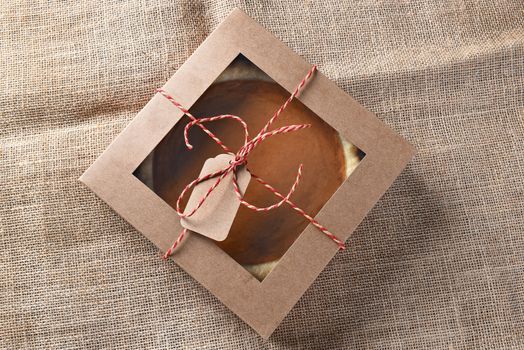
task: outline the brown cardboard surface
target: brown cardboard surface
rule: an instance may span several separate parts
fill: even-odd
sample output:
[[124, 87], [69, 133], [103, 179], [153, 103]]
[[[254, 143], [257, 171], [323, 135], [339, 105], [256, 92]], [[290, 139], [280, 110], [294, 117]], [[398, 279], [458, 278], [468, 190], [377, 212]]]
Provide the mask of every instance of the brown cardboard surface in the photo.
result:
[[[338, 246], [313, 227], [309, 225], [285, 254], [279, 263], [261, 283], [207, 238], [194, 234], [190, 235], [173, 257], [176, 263], [212, 293], [264, 338], [268, 338], [296, 302], [337, 252]], [[299, 97], [300, 101], [366, 154], [360, 165], [325, 205], [316, 217], [341, 239], [347, 239], [368, 212], [380, 198], [406, 165], [415, 152], [412, 146], [377, 119], [375, 115], [360, 105], [321, 73], [317, 73]], [[183, 115], [165, 99], [157, 93], [107, 149], [79, 179], [163, 251], [167, 250], [182, 229], [176, 212], [134, 176], [133, 172]], [[240, 10], [235, 10], [202, 44], [163, 87], [188, 109], [237, 55], [241, 53], [275, 80], [280, 85], [291, 92], [311, 66]]]
[[[181, 225], [185, 228], [217, 241], [222, 241], [226, 238], [234, 220], [240, 204], [233, 187], [233, 173], [231, 172], [224, 177], [202, 205], [194, 214], [188, 217], [181, 218]], [[219, 154], [217, 157], [206, 160], [198, 177], [203, 177], [207, 175], [221, 170], [228, 166], [229, 162], [233, 160], [235, 156], [228, 154]], [[188, 214], [197, 206], [208, 190], [218, 180], [215, 178], [202, 182], [194, 187], [183, 214]], [[245, 193], [251, 178], [250, 174], [243, 165], [236, 170], [237, 183], [241, 193]]]

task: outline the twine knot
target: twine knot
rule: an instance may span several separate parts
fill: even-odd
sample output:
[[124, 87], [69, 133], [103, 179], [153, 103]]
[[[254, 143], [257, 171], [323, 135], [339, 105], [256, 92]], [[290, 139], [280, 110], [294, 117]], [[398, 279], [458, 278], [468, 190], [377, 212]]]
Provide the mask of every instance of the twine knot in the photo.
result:
[[235, 158], [229, 162], [232, 167], [235, 168], [241, 165], [246, 165], [247, 163], [247, 155], [242, 155], [240, 150], [235, 156]]

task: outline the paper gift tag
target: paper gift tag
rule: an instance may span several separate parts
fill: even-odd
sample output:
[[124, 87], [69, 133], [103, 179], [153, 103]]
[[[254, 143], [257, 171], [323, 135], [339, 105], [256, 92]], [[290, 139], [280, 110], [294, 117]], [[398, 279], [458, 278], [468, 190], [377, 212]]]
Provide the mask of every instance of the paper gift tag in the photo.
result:
[[[228, 234], [240, 205], [240, 202], [234, 190], [233, 179], [233, 173], [231, 172], [222, 179], [220, 183], [211, 193], [204, 203], [191, 217], [181, 218], [181, 225], [187, 229], [200, 234], [217, 241], [222, 241], [226, 238]], [[234, 159], [234, 155], [226, 154], [221, 154], [213, 158], [207, 159], [204, 164], [199, 176], [201, 177], [220, 170], [228, 166], [230, 161]], [[209, 189], [217, 180], [217, 178], [212, 178], [195, 186], [187, 204], [184, 213], [190, 212], [199, 202]], [[241, 193], [244, 193], [250, 181], [251, 176], [244, 166], [239, 166], [236, 172], [238, 185]]]

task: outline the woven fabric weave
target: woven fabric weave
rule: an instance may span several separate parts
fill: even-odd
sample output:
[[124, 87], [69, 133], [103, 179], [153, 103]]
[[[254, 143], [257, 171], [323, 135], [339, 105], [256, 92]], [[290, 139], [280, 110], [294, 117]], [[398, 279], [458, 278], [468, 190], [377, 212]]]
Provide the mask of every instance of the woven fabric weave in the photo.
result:
[[[261, 3], [233, 1], [104, 1], [36, 2], [3, 0], [0, 9], [0, 121], [1, 125], [0, 348], [283, 349], [524, 349], [524, 5], [521, 0], [481, 1], [458, 0], [436, 1], [268, 1]], [[350, 94], [413, 144], [420, 152], [350, 239], [346, 250], [336, 256], [268, 341], [263, 340], [172, 262], [164, 262], [156, 248], [76, 180], [151, 97], [155, 88], [162, 85], [236, 5], [243, 9]]]

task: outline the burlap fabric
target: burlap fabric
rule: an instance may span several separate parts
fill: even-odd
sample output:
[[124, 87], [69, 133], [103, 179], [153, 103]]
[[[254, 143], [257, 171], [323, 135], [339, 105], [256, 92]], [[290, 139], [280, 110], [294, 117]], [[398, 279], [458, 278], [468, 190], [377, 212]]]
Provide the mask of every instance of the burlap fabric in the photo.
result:
[[[1, 223], [0, 260], [0, 349], [34, 348], [289, 349], [524, 349], [524, 4], [521, 0], [491, 1], [312, 1], [249, 3], [226, 1], [23, 2], [3, 0], [0, 6]], [[151, 97], [154, 88], [162, 85], [234, 6], [238, 5], [371, 110], [418, 148], [420, 153], [349, 240], [349, 249], [337, 255], [268, 341], [264, 341], [172, 262], [166, 264], [153, 246], [76, 180]]]

